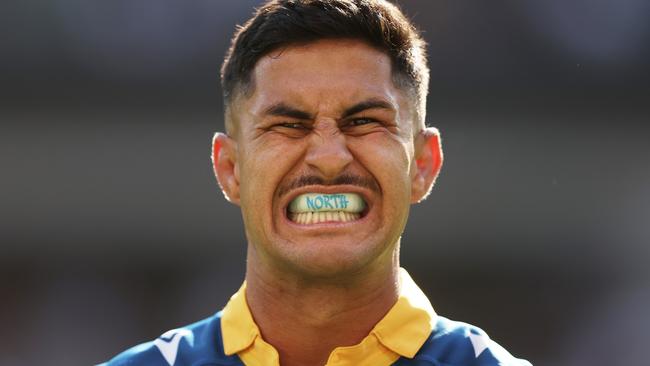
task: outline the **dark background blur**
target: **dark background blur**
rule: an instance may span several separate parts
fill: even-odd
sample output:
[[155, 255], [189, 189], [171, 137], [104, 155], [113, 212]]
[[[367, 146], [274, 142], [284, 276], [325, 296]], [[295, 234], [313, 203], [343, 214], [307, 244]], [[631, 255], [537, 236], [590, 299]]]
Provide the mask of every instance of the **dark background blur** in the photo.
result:
[[[258, 1], [85, 0], [4, 0], [0, 10], [0, 365], [87, 365], [103, 361], [130, 346], [154, 338], [166, 330], [207, 317], [221, 308], [243, 279], [245, 244], [239, 210], [224, 200], [213, 178], [209, 156], [212, 133], [223, 128], [218, 71], [235, 25], [245, 21]], [[427, 293], [439, 314], [477, 324], [512, 352], [540, 365], [645, 365], [650, 325], [650, 149], [649, 126], [650, 3], [644, 0], [444, 1], [403, 1], [402, 7], [422, 29], [429, 46], [432, 75], [427, 120], [442, 131], [446, 162], [434, 192], [426, 202], [413, 208], [403, 242], [402, 263]]]

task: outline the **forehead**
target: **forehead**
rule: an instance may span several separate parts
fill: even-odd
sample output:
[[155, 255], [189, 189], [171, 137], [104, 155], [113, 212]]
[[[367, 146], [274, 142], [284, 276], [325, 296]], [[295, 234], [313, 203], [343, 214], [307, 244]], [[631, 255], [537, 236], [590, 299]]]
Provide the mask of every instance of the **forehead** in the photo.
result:
[[303, 45], [291, 46], [271, 52], [260, 59], [252, 73], [254, 89], [242, 107], [244, 112], [256, 115], [270, 105], [278, 103], [288, 103], [315, 113], [335, 113], [360, 101], [368, 99], [382, 99], [394, 105], [397, 110], [407, 102], [402, 92], [395, 87], [392, 78], [392, 67], [390, 58], [384, 53], [360, 41], [352, 40], [323, 40]]

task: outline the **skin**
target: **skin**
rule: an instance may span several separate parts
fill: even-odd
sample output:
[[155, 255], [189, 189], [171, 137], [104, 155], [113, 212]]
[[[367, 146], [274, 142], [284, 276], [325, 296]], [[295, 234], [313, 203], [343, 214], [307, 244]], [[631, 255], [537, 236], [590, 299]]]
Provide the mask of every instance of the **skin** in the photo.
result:
[[[213, 158], [215, 173], [226, 198], [241, 207], [248, 243], [246, 279], [248, 304], [265, 340], [279, 351], [281, 365], [324, 365], [333, 348], [358, 344], [396, 302], [399, 291], [398, 274], [400, 237], [406, 223], [410, 206], [426, 197], [441, 167], [442, 157], [438, 132], [415, 120], [415, 110], [406, 92], [393, 86], [389, 56], [357, 40], [323, 40], [305, 45], [288, 47], [261, 58], [253, 72], [255, 90], [250, 96], [237, 98], [230, 107], [229, 117], [234, 128], [229, 135], [216, 134], [213, 145]], [[340, 193], [354, 192], [363, 196], [369, 207], [367, 214], [358, 221], [343, 223], [329, 222], [308, 226], [291, 223], [284, 212], [291, 199], [304, 192]], [[355, 184], [336, 184], [340, 176], [355, 176], [369, 183], [362, 187]], [[297, 178], [314, 177], [316, 184], [293, 188]]]

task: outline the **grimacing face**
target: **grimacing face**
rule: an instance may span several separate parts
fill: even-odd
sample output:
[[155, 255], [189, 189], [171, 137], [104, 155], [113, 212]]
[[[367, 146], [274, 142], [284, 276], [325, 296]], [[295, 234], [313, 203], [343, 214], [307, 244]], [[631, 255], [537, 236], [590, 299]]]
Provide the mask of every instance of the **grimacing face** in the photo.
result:
[[[231, 136], [216, 134], [214, 141], [213, 157], [215, 172], [226, 198], [241, 207], [249, 248], [249, 262], [274, 270], [296, 272], [306, 276], [326, 277], [387, 267], [395, 262], [399, 240], [407, 221], [410, 205], [419, 201], [427, 195], [440, 168], [442, 158], [437, 130], [424, 128], [414, 121], [414, 108], [406, 93], [393, 85], [390, 59], [386, 54], [358, 40], [322, 40], [304, 45], [290, 46], [262, 57], [253, 71], [254, 93], [235, 101], [229, 113], [236, 126]], [[302, 212], [316, 209], [299, 203], [308, 198], [315, 199], [332, 199], [328, 207], [337, 208], [342, 198], [356, 208], [332, 213]]]

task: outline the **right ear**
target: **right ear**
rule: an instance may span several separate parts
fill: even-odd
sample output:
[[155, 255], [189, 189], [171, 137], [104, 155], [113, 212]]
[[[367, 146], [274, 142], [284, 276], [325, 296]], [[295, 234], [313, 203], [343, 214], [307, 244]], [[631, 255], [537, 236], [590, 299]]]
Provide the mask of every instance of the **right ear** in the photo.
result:
[[233, 204], [239, 205], [240, 198], [239, 191], [239, 169], [237, 163], [237, 142], [225, 134], [219, 132], [214, 135], [212, 143], [212, 160], [214, 172], [220, 187], [226, 199]]

